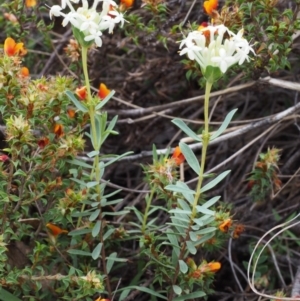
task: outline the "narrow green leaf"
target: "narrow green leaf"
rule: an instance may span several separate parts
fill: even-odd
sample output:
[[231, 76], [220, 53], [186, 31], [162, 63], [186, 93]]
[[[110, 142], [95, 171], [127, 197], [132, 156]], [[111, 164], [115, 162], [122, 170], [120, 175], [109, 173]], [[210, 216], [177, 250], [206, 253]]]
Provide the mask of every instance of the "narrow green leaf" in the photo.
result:
[[74, 160], [65, 160], [65, 161], [74, 165], [80, 166], [84, 168], [92, 169], [93, 167], [92, 165], [88, 164], [83, 161], [76, 159], [72, 159]]
[[102, 243], [100, 242], [95, 248], [92, 253], [92, 258], [95, 260], [99, 258], [101, 251], [102, 247]]
[[173, 123], [179, 127], [182, 131], [190, 137], [194, 139], [196, 141], [200, 142], [203, 140], [193, 131], [180, 119], [175, 119], [171, 121]]
[[93, 255], [89, 252], [83, 251], [81, 250], [71, 249], [67, 251], [69, 254], [76, 255], [86, 256], [90, 256]]
[[71, 180], [79, 184], [83, 187], [86, 187], [86, 183], [83, 181], [76, 178], [71, 178]]
[[213, 232], [218, 228], [215, 227], [208, 227], [204, 229], [202, 229], [200, 230], [195, 232], [196, 235], [200, 235], [207, 234]]
[[186, 143], [180, 142], [179, 145], [180, 149], [182, 152], [186, 160], [189, 165], [195, 172], [198, 176], [200, 173], [200, 166], [199, 162], [194, 153]]
[[0, 287], [0, 300], [5, 301], [23, 301], [17, 297], [16, 297], [9, 292], [3, 288]]
[[208, 201], [203, 204], [202, 207], [207, 208], [211, 207], [213, 205], [220, 199], [220, 196], [216, 196], [212, 198]]
[[185, 295], [180, 296], [173, 299], [173, 301], [180, 301], [191, 300], [191, 299], [204, 297], [206, 294], [204, 292], [200, 291], [198, 291]]
[[[193, 194], [184, 192], [182, 192], [183, 195], [186, 200], [192, 205], [193, 205], [194, 199], [194, 198]], [[179, 181], [177, 181], [176, 184], [178, 187], [181, 187], [185, 189], [186, 192], [186, 190], [190, 191], [190, 189], [186, 183]]]
[[215, 211], [213, 211], [209, 209], [203, 207], [203, 206], [198, 205], [196, 206], [197, 212], [202, 213], [208, 215], [214, 216], [215, 215]]
[[174, 248], [173, 249], [176, 254], [178, 258], [180, 253], [179, 245], [177, 237], [177, 235], [173, 233], [168, 230], [167, 231], [166, 233], [169, 240], [172, 245], [177, 246]]
[[199, 239], [199, 240], [194, 243], [195, 247], [196, 246], [205, 242], [210, 239], [214, 236], [214, 232], [212, 232], [207, 234], [206, 234]]
[[205, 192], [213, 188], [227, 176], [227, 175], [232, 171], [228, 170], [226, 171], [225, 171], [218, 176], [207, 184], [201, 188], [201, 193]]
[[92, 182], [87, 182], [86, 185], [87, 188], [91, 188], [99, 184], [98, 183], [97, 181], [90, 181]]
[[112, 192], [103, 196], [105, 198], [109, 198], [117, 194], [123, 190], [121, 189], [117, 189], [119, 190], [115, 190]]
[[[124, 200], [122, 199], [118, 199], [116, 200], [106, 201], [105, 204], [105, 206], [118, 204], [119, 203]], [[102, 208], [104, 206], [102, 202]]]
[[181, 187], [177, 185], [172, 184], [165, 186], [165, 189], [175, 192], [185, 193], [194, 195], [195, 193], [196, 192], [190, 189]]
[[197, 249], [195, 247], [193, 242], [191, 241], [187, 241], [186, 244], [188, 250], [191, 254], [195, 255], [197, 253]]
[[180, 206], [183, 210], [191, 212], [190, 206], [183, 200], [182, 199], [178, 199], [178, 202]]
[[88, 228], [89, 229], [84, 228], [86, 229], [77, 229], [69, 232], [68, 235], [71, 236], [75, 236], [84, 235], [90, 233], [91, 233], [92, 230]]
[[133, 153], [134, 152], [131, 151], [127, 152], [121, 155], [119, 155], [115, 157], [108, 161], [109, 162], [104, 163], [104, 167], [106, 167], [115, 162], [121, 159], [122, 158], [127, 156]]
[[73, 211], [71, 214], [72, 217], [81, 217], [90, 216], [91, 212], [93, 209], [89, 209], [91, 210], [82, 211], [84, 212], [78, 211]]
[[97, 219], [100, 213], [100, 209], [97, 209], [90, 215], [89, 220], [89, 221], [93, 221]]
[[104, 118], [106, 122], [106, 117], [105, 113], [104, 116], [96, 114], [95, 116], [94, 114], [95, 127], [96, 135], [94, 136], [92, 132], [92, 127], [90, 127], [90, 137], [94, 150], [99, 151], [99, 148], [101, 145], [103, 130], [105, 126], [105, 122], [103, 127], [102, 123], [103, 125], [103, 120]]
[[112, 131], [115, 126], [116, 123], [118, 119], [118, 118], [117, 114], [110, 122], [105, 131], [109, 133]]
[[20, 175], [24, 177], [28, 176], [27, 175], [23, 170], [19, 169], [13, 174], [13, 176], [17, 176]]
[[103, 236], [103, 241], [107, 240], [111, 235], [111, 234], [115, 232], [115, 228], [110, 228], [112, 229], [108, 229]]
[[181, 295], [182, 291], [181, 287], [177, 286], [178, 285], [173, 285], [173, 291], [176, 293], [174, 294]]
[[121, 210], [123, 211], [111, 212], [105, 212], [104, 211], [103, 216], [116, 216], [125, 215], [129, 213], [131, 211]]
[[117, 254], [118, 253], [114, 252], [110, 254], [108, 258], [107, 256], [107, 263], [106, 267], [107, 269], [107, 273], [110, 273], [111, 269], [112, 268], [115, 261], [114, 259], [116, 258]]
[[101, 221], [98, 220], [95, 224], [92, 230], [92, 236], [94, 237], [98, 236], [99, 232], [100, 234], [101, 226]]
[[164, 300], [168, 300], [169, 299], [165, 296], [149, 288], [141, 286], [126, 286], [126, 287], [121, 289], [116, 292], [119, 292], [125, 290], [133, 289], [136, 290], [155, 296]]
[[78, 109], [84, 113], [88, 112], [88, 110], [86, 106], [81, 102], [78, 100], [77, 99], [71, 91], [67, 91], [65, 92], [68, 97], [73, 103], [77, 108]]
[[87, 156], [91, 158], [97, 156], [95, 155], [99, 155], [99, 150], [95, 150], [93, 151], [92, 151], [88, 153], [87, 152]]
[[233, 109], [235, 110], [230, 111], [225, 118], [225, 119], [220, 127], [216, 132], [211, 135], [210, 140], [211, 141], [215, 139], [221, 135], [227, 128], [233, 117], [235, 113], [238, 109]]
[[143, 213], [139, 211], [136, 207], [126, 207], [125, 209], [133, 210], [136, 216], [141, 224], [143, 223]]
[[112, 89], [111, 91], [104, 99], [99, 102], [95, 108], [96, 110], [100, 110], [110, 99], [115, 93], [114, 89], [113, 91]]
[[155, 144], [153, 144], [152, 151], [153, 163], [157, 162], [158, 160], [158, 158]]
[[189, 234], [191, 241], [195, 241], [194, 242], [198, 240], [199, 238], [197, 234], [195, 232], [191, 231], [190, 230]]
[[[185, 210], [178, 208], [173, 209], [169, 210], [170, 213], [178, 214], [182, 214], [184, 216], [191, 214], [191, 209], [187, 210]], [[187, 216], [187, 220], [189, 220], [188, 218]]]
[[179, 265], [180, 271], [184, 274], [186, 274], [188, 270], [188, 266], [187, 265], [183, 260], [179, 260]]

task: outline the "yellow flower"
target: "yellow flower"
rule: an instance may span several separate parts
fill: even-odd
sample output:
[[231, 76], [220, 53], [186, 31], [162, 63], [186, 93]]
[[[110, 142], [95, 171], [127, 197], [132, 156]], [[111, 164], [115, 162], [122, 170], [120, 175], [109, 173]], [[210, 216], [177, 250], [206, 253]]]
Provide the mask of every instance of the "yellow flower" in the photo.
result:
[[24, 48], [24, 44], [22, 43], [16, 43], [15, 40], [9, 37], [5, 39], [4, 46], [4, 51], [7, 56], [13, 56], [17, 55], [24, 56], [27, 52], [28, 51]]
[[37, 1], [35, 0], [25, 0], [25, 4], [27, 8], [34, 7], [37, 5]]

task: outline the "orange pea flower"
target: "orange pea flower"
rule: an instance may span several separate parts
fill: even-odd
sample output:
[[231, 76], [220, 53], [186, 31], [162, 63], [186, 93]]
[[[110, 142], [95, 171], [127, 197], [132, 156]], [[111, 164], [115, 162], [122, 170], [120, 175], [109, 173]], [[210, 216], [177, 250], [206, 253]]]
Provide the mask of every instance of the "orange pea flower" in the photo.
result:
[[15, 40], [9, 37], [5, 39], [4, 46], [4, 51], [7, 56], [13, 56], [17, 55], [24, 56], [27, 52], [28, 51], [24, 48], [24, 44], [22, 43], [16, 43]]
[[64, 135], [63, 126], [60, 124], [56, 124], [54, 125], [54, 129], [53, 131], [56, 135], [57, 138], [59, 138], [63, 136]]
[[75, 92], [77, 96], [78, 96], [80, 100], [86, 100], [87, 96], [87, 90], [85, 86], [84, 86], [80, 88], [77, 88]]
[[245, 228], [243, 224], [237, 224], [237, 226], [236, 224], [233, 232], [233, 235], [232, 235], [234, 239], [240, 238], [238, 237], [240, 236], [243, 231], [244, 233]]
[[173, 154], [171, 158], [174, 159], [174, 160], [178, 166], [179, 165], [182, 164], [184, 162], [185, 158], [181, 151], [179, 146], [177, 146], [174, 150]]
[[203, 6], [205, 13], [211, 16], [216, 9], [217, 9], [218, 5], [218, 0], [208, 0], [204, 2]]
[[49, 144], [49, 138], [45, 137], [44, 137], [40, 139], [37, 144], [38, 144], [39, 148], [41, 149], [45, 148], [45, 146]]
[[98, 96], [102, 99], [103, 99], [111, 92], [104, 83], [101, 83], [99, 87]]
[[29, 69], [26, 67], [22, 67], [20, 71], [20, 75], [23, 77], [28, 77], [30, 73], [29, 74]]
[[128, 9], [133, 6], [134, 0], [120, 0], [120, 2], [124, 7]]
[[67, 113], [69, 117], [70, 118], [74, 118], [76, 113], [76, 112], [73, 108], [69, 108], [67, 109]]
[[37, 1], [35, 0], [25, 0], [25, 4], [27, 8], [34, 7], [37, 5]]
[[223, 223], [219, 225], [219, 230], [224, 233], [227, 233], [232, 224], [232, 220], [230, 219], [226, 219], [226, 220], [222, 222]]
[[68, 231], [66, 230], [64, 230], [57, 226], [51, 223], [47, 223], [46, 226], [50, 231], [53, 236], [55, 237], [63, 233], [68, 233]]
[[100, 297], [99, 297], [94, 301], [110, 301], [110, 299], [104, 299]]
[[221, 263], [219, 262], [211, 262], [207, 264], [207, 268], [208, 267], [210, 272], [217, 272], [221, 267]]

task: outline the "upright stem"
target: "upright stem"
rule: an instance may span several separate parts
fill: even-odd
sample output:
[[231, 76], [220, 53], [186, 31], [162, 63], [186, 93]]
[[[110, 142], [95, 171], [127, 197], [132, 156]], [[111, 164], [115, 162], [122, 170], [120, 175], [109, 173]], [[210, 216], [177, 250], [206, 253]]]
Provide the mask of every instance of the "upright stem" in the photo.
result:
[[[88, 94], [87, 101], [89, 112], [91, 132], [91, 137], [92, 143], [94, 150], [100, 152], [101, 144], [98, 139], [97, 135], [96, 122], [96, 115], [95, 104], [92, 98], [91, 89], [88, 73], [87, 62], [87, 57], [88, 47], [82, 47], [82, 63], [85, 82], [86, 89]], [[94, 165], [90, 177], [91, 181], [96, 181], [97, 185], [95, 186], [97, 197], [97, 202], [99, 203], [98, 208], [101, 209], [101, 189], [100, 184], [101, 179], [100, 174], [101, 176], [101, 171], [99, 165], [100, 159], [99, 153], [94, 156]], [[110, 280], [108, 276], [106, 264], [106, 256], [104, 247], [102, 247], [101, 256], [102, 263], [103, 269], [105, 275], [106, 283], [106, 287], [108, 292], [108, 296], [111, 300], [112, 290], [111, 292]], [[103, 223], [102, 221], [100, 231], [100, 240], [104, 245], [103, 236]], [[100, 212], [98, 218], [100, 220], [102, 220], [102, 209]], [[79, 217], [78, 222], [79, 227], [81, 220]], [[84, 211], [84, 203], [81, 210]]]
[[[212, 86], [213, 83], [207, 81], [205, 90], [204, 111], [204, 129], [202, 133], [202, 146], [201, 163], [199, 176], [194, 200], [192, 210], [190, 221], [190, 225], [186, 231], [186, 237], [182, 243], [180, 252], [179, 256], [179, 260], [183, 260], [186, 248], [186, 243], [189, 239], [189, 233], [193, 224], [193, 221], [195, 217], [197, 212], [196, 207], [200, 198], [201, 193], [201, 189], [204, 177], [205, 164], [207, 151], [208, 146], [210, 137], [209, 130], [209, 99]], [[176, 283], [179, 272], [179, 264], [177, 264], [173, 278], [172, 285], [175, 285]], [[172, 301], [174, 293], [173, 289], [171, 287], [170, 293], [168, 297], [168, 301]]]
[[191, 217], [191, 221], [195, 218], [196, 212], [196, 207], [199, 201], [201, 193], [201, 189], [204, 177], [204, 174], [206, 158], [207, 150], [209, 142], [210, 137], [209, 130], [209, 99], [212, 86], [213, 83], [207, 81], [206, 84], [205, 92], [204, 109], [204, 129], [202, 133], [202, 151], [201, 158], [200, 171], [194, 199]]

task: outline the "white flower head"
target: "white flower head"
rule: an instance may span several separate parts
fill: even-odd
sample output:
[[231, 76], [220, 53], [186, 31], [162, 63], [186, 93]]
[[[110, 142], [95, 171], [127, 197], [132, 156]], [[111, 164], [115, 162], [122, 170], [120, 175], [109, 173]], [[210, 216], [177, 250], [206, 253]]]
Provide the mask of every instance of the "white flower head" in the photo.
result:
[[[209, 26], [205, 27], [200, 30], [191, 32], [188, 35], [181, 43], [179, 47], [182, 50], [178, 53], [182, 55], [186, 54], [190, 60], [196, 60], [200, 66], [204, 76], [206, 77], [207, 66], [210, 67], [216, 68], [223, 74], [232, 66], [238, 63], [239, 65], [243, 64], [245, 60], [249, 61], [249, 53], [251, 52], [255, 55], [254, 51], [245, 38], [243, 38], [243, 28], [236, 35], [223, 25], [219, 25], [217, 26]], [[211, 75], [211, 68], [208, 73]]]
[[[61, 16], [63, 19], [62, 26], [66, 26], [69, 22], [73, 27], [73, 31], [79, 43], [83, 44], [84, 46], [88, 46], [94, 42], [100, 48], [102, 44], [101, 36], [103, 31], [108, 29], [109, 33], [112, 33], [115, 25], [119, 23], [122, 27], [125, 21], [123, 14], [118, 12], [115, 8], [117, 5], [115, 1], [111, 0], [94, 0], [93, 4], [90, 8], [87, 0], [61, 0], [61, 5], [55, 5], [50, 8], [50, 20], [53, 16], [57, 17]], [[97, 7], [100, 2], [102, 2], [102, 12], [97, 12]], [[77, 4], [81, 2], [81, 6], [76, 9], [76, 11], [72, 4], [73, 3]], [[70, 11], [65, 13], [62, 11], [68, 8]]]

